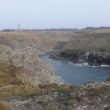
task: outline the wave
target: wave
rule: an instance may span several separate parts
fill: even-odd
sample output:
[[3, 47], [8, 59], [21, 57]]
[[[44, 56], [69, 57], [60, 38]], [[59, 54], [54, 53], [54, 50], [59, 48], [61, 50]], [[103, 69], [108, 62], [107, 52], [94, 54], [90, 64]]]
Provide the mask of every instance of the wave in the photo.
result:
[[92, 66], [87, 63], [88, 62], [84, 63], [75, 63], [69, 62], [69, 64], [72, 64], [78, 66], [82, 66], [95, 67], [110, 67], [110, 65], [94, 65]]
[[101, 65], [101, 67], [110, 67], [110, 65]]

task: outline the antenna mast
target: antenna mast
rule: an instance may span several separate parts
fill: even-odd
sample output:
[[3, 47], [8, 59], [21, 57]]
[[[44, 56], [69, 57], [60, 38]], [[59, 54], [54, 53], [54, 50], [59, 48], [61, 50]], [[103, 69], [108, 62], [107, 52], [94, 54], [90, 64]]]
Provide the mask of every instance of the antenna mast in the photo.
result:
[[18, 23], [18, 30], [20, 30], [20, 23]]

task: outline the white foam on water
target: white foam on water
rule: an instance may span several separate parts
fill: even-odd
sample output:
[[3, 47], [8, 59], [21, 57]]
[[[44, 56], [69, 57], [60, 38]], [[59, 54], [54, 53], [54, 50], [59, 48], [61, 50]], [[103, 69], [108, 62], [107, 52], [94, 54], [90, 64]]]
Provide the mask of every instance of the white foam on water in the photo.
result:
[[86, 66], [95, 68], [96, 67], [110, 67], [110, 65], [100, 65], [96, 66], [94, 65], [92, 66], [87, 63], [72, 63], [70, 60], [69, 63], [70, 64], [78, 66]]
[[101, 65], [101, 67], [109, 67], [110, 65]]

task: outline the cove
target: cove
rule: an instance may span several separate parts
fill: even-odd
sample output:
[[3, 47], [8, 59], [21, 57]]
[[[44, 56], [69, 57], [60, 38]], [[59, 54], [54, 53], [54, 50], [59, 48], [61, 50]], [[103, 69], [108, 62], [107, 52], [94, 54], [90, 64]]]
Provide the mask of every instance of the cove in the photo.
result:
[[40, 56], [40, 59], [53, 66], [54, 68], [54, 69], [59, 76], [61, 76], [61, 77], [64, 81], [65, 83], [72, 84], [83, 84], [87, 82], [98, 82], [106, 80], [106, 79], [110, 74], [110, 66], [105, 66], [93, 67], [86, 65], [80, 65], [71, 63], [67, 61], [61, 60], [54, 60], [48, 57], [50, 56], [47, 54], [45, 55]]

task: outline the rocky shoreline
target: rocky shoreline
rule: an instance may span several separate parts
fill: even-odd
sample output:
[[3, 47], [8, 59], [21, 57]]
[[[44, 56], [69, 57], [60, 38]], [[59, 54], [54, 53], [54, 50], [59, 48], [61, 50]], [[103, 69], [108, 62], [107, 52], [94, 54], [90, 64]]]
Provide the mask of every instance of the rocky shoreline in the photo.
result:
[[110, 54], [109, 53], [99, 52], [92, 51], [82, 52], [83, 53], [79, 52], [71, 52], [73, 53], [69, 52], [71, 53], [67, 52], [59, 51], [57, 52], [55, 52], [50, 54], [50, 58], [58, 60], [58, 59], [63, 60], [67, 60], [72, 62], [73, 63], [78, 64], [82, 64], [86, 63], [91, 66], [97, 66], [106, 65], [110, 65]]

